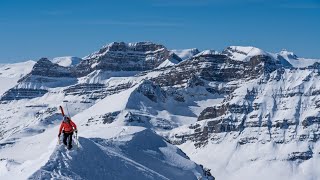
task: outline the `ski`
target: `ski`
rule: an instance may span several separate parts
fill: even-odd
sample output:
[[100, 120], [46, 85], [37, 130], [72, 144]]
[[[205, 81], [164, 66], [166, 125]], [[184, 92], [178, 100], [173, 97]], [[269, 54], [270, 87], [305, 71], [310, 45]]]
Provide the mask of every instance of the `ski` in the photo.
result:
[[62, 114], [62, 116], [65, 116], [64, 110], [63, 110], [62, 106], [59, 106], [60, 110]]

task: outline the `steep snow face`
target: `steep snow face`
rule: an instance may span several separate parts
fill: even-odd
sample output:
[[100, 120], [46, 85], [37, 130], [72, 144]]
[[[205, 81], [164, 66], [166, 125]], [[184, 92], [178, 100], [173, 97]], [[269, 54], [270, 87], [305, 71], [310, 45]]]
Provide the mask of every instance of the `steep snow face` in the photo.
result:
[[82, 59], [77, 57], [70, 56], [67, 56], [63, 57], [57, 57], [52, 60], [52, 62], [61, 66], [66, 67], [70, 67], [75, 66], [80, 63]]
[[157, 67], [158, 69], [161, 68], [170, 67], [175, 65], [179, 63], [180, 61], [177, 60], [173, 58], [170, 58], [166, 60]]
[[177, 55], [183, 60], [186, 60], [201, 52], [198, 49], [194, 48], [190, 49], [186, 49], [176, 50], [170, 50], [173, 52]]
[[[182, 143], [179, 147], [189, 155], [197, 162], [205, 165], [212, 169], [217, 178], [226, 179], [242, 178], [250, 179], [254, 179], [261, 175], [261, 171], [265, 174], [273, 174], [273, 178], [280, 179], [319, 179], [320, 175], [318, 171], [306, 171], [306, 168], [311, 168], [312, 164], [319, 163], [319, 138], [320, 140], [318, 102], [320, 101], [319, 91], [320, 87], [318, 82], [320, 82], [319, 76], [312, 70], [296, 70], [278, 69], [270, 74], [251, 81], [241, 82], [241, 86], [234, 91], [221, 103], [215, 106], [206, 108], [200, 115], [197, 123], [191, 125], [187, 128], [183, 127], [173, 130], [171, 135], [172, 141]], [[208, 157], [208, 152], [212, 152], [209, 158]], [[224, 156], [229, 158], [219, 158]], [[270, 178], [270, 176], [262, 176], [265, 177]]]
[[300, 58], [292, 52], [290, 52], [288, 51], [284, 50], [276, 54], [277, 58], [280, 60], [285, 60], [290, 63], [293, 67], [300, 68], [307, 67], [313, 65], [315, 63], [320, 63], [320, 59], [314, 59]]
[[20, 78], [24, 77], [27, 74], [32, 70], [32, 68], [36, 62], [34, 61], [26, 61], [26, 62], [11, 64], [0, 64], [0, 82], [1, 86], [0, 91], [0, 96], [5, 92], [14, 86]]
[[179, 63], [179, 62], [175, 60], [170, 60], [168, 59], [166, 60], [157, 67], [158, 69], [162, 68], [169, 67], [173, 66]]
[[249, 46], [231, 46], [227, 48], [221, 53], [228, 55], [227, 56], [234, 60], [241, 61], [249, 61], [251, 57], [252, 57], [260, 55], [267, 55], [268, 53], [258, 48], [253, 47]]

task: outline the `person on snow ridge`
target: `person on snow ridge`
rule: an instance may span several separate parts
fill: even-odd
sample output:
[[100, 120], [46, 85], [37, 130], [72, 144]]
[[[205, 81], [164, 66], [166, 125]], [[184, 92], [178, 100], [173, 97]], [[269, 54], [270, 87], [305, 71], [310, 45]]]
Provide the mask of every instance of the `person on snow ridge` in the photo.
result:
[[[72, 147], [72, 138], [73, 132], [77, 133], [77, 127], [75, 123], [68, 117], [64, 116], [64, 118], [62, 122], [61, 123], [58, 136], [60, 140], [61, 131], [62, 133], [63, 131], [63, 144], [67, 146], [68, 149], [71, 149]], [[68, 139], [68, 144], [67, 142]]]

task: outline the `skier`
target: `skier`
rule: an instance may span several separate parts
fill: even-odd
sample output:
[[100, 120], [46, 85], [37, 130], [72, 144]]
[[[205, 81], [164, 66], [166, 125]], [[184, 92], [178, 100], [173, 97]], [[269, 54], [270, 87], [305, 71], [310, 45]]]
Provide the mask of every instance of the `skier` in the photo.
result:
[[[63, 144], [67, 146], [67, 148], [69, 151], [72, 147], [72, 138], [73, 132], [77, 133], [77, 128], [76, 124], [69, 118], [70, 117], [64, 116], [64, 118], [62, 122], [61, 123], [59, 131], [58, 138], [60, 139], [61, 132], [63, 132]], [[67, 142], [68, 139], [68, 144]]]

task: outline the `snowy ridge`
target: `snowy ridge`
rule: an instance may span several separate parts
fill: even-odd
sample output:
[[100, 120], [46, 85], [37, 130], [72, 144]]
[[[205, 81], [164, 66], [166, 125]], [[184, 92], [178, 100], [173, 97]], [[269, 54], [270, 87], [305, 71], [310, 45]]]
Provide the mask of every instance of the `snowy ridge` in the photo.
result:
[[268, 54], [264, 51], [258, 48], [253, 47], [249, 46], [231, 46], [227, 48], [221, 53], [228, 55], [231, 59], [239, 61], [249, 61], [251, 57], [257, 56], [260, 55], [266, 55]]
[[[196, 166], [197, 165], [176, 152], [176, 148], [171, 145], [166, 145], [161, 139], [151, 132], [144, 130], [136, 135], [124, 145], [113, 144], [116, 142], [98, 138], [94, 138], [90, 139], [79, 137], [80, 146], [78, 150], [68, 151], [62, 146], [57, 148], [51, 156], [48, 162], [30, 177], [30, 179], [46, 179], [50, 178], [63, 179], [115, 179], [115, 177], [121, 179], [177, 179], [195, 179], [197, 175], [200, 177], [201, 173], [192, 174], [192, 171], [186, 173], [186, 169], [194, 169], [197, 173]], [[173, 164], [169, 164], [164, 161], [159, 161], [157, 159], [162, 157], [163, 160], [166, 158], [176, 159]], [[153, 147], [160, 147], [163, 146], [161, 150]], [[185, 173], [179, 173], [179, 171], [183, 171]], [[181, 166], [177, 163], [184, 164]], [[120, 148], [122, 152], [118, 152]], [[143, 146], [140, 144], [146, 144]]]
[[[52, 125], [44, 123], [43, 125], [37, 121], [21, 122], [23, 126], [36, 130], [43, 127], [43, 131], [37, 132], [32, 131], [28, 132], [24, 132], [22, 128], [15, 131], [13, 136], [6, 137], [6, 141], [3, 140], [5, 148], [1, 150], [2, 165], [3, 173], [0, 173], [0, 178], [5, 178], [11, 176], [15, 179], [23, 179], [30, 176], [30, 179], [45, 179], [49, 178], [68, 179], [104, 179], [108, 178], [135, 179], [196, 179], [201, 177], [211, 179], [203, 169], [202, 167], [189, 160], [181, 151], [172, 145], [165, 142], [163, 138], [152, 131], [140, 126], [149, 126], [144, 123], [135, 124], [136, 127], [130, 126], [134, 124], [135, 118], [127, 115], [132, 111], [140, 109], [140, 105], [134, 105], [138, 97], [140, 99], [141, 93], [145, 92], [143, 87], [144, 82], [127, 90], [107, 97], [91, 107], [72, 117], [79, 127], [79, 132], [81, 132], [80, 143], [80, 148], [73, 151], [67, 152], [64, 147], [53, 148], [55, 144], [54, 137], [58, 128], [59, 116], [55, 116], [56, 110], [44, 111], [44, 116], [47, 122], [56, 122]], [[106, 124], [100, 119], [101, 115], [119, 111], [121, 112], [113, 121]], [[19, 108], [35, 111], [44, 107], [39, 106], [31, 109], [20, 105]], [[56, 96], [49, 95], [40, 98], [38, 101], [48, 100]], [[24, 154], [29, 154], [24, 157], [20, 155], [25, 146], [29, 147]], [[50, 143], [49, 151], [42, 147]], [[55, 104], [62, 100], [56, 99], [50, 103]], [[71, 114], [79, 112], [69, 108]], [[21, 149], [16, 153], [12, 152], [12, 149]], [[78, 105], [73, 104], [72, 107], [81, 107], [79, 103]], [[36, 154], [41, 157], [39, 158], [33, 157]], [[9, 165], [14, 161], [16, 165]], [[29, 163], [28, 169], [24, 166]], [[101, 168], [97, 169], [97, 163]], [[7, 142], [14, 142], [12, 145]], [[25, 173], [18, 173], [22, 170]], [[150, 87], [147, 82], [146, 87]], [[15, 139], [20, 139], [18, 143]], [[7, 161], [7, 157], [12, 158]], [[14, 177], [11, 173], [15, 173]], [[118, 102], [121, 104], [114, 104]], [[53, 114], [46, 114], [50, 112]]]
[[194, 57], [196, 57], [208, 55], [216, 55], [220, 54], [220, 53], [214, 50], [207, 50], [203, 51], [195, 55]]
[[272, 58], [282, 64], [283, 66], [288, 67], [302, 68], [310, 66], [314, 64], [315, 63], [320, 63], [320, 59], [316, 59], [300, 58], [292, 52], [290, 52], [286, 50], [282, 50], [281, 52], [277, 53], [273, 53], [267, 52], [255, 47], [247, 46], [231, 46], [227, 48], [221, 53], [228, 55], [227, 56], [234, 60], [241, 61], [249, 61], [252, 57], [261, 55], [268, 56]]
[[157, 69], [161, 68], [170, 67], [175, 65], [179, 63], [180, 62], [174, 59], [168, 59], [166, 60], [157, 67]]

